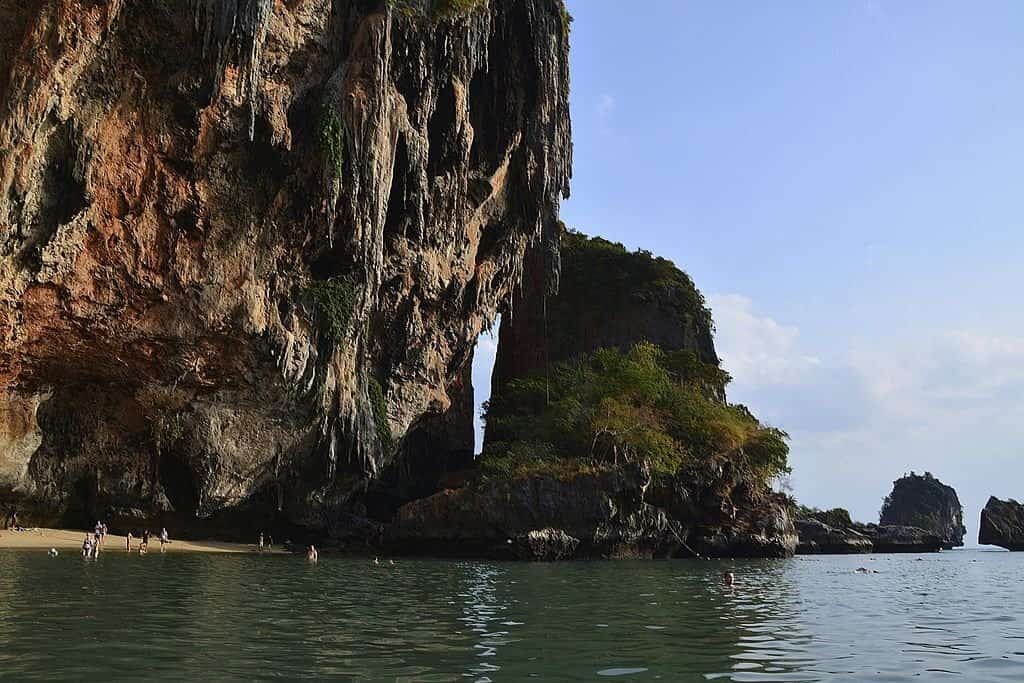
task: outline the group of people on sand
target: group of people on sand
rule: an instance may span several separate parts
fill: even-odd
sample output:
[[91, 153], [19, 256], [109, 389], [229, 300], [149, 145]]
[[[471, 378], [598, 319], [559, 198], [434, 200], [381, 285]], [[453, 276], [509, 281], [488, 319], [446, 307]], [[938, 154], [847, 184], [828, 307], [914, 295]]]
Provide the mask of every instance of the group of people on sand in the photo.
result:
[[[274, 544], [273, 536], [260, 531], [258, 535], [257, 544], [257, 551], [261, 553], [266, 552], [272, 552]], [[319, 560], [319, 553], [317, 549], [314, 545], [310, 545], [305, 548], [306, 558], [313, 563]], [[286, 540], [283, 545], [284, 551], [295, 552], [296, 549], [291, 540]]]
[[[108, 533], [108, 528], [106, 524], [98, 521], [92, 533], [87, 532], [82, 544], [81, 550], [83, 557], [94, 559], [98, 558], [100, 550]], [[137, 550], [140, 555], [147, 555], [149, 542], [152, 535], [147, 528], [142, 534]], [[165, 551], [166, 545], [170, 544], [169, 535], [166, 528], [162, 528], [159, 537], [161, 552]], [[131, 553], [132, 549], [133, 534], [129, 531], [126, 536], [126, 552]]]
[[[141, 555], [147, 554], [149, 544], [152, 534], [147, 528], [142, 532], [140, 541], [137, 552]], [[166, 546], [172, 542], [169, 539], [169, 535], [166, 528], [162, 528], [159, 535], [160, 551], [165, 552]], [[126, 552], [132, 552], [132, 545], [133, 535], [129, 531], [126, 537]]]
[[96, 524], [92, 533], [87, 532], [82, 543], [81, 552], [83, 557], [93, 559], [97, 559], [104, 540], [108, 532], [108, 526], [99, 520]]
[[273, 538], [270, 534], [266, 535], [262, 532], [260, 532], [258, 538], [258, 548], [259, 552], [271, 552], [273, 548]]

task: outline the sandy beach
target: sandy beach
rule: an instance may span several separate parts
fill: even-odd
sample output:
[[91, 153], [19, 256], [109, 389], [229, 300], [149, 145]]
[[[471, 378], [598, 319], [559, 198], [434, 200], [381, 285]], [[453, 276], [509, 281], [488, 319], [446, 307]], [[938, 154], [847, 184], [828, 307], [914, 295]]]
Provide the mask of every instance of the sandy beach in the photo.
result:
[[[60, 550], [79, 550], [87, 532], [83, 531], [37, 528], [33, 528], [22, 532], [7, 530], [0, 530], [0, 549], [36, 549], [44, 551], [53, 548]], [[165, 548], [167, 552], [234, 553], [243, 553], [256, 552], [256, 545], [210, 541], [190, 541], [176, 540], [172, 538], [170, 542]], [[126, 540], [124, 536], [107, 535], [103, 545], [103, 552], [126, 553]], [[159, 539], [155, 536], [150, 541], [148, 549], [150, 553], [160, 553]], [[141, 539], [132, 537], [132, 550], [137, 551]], [[282, 552], [279, 548], [274, 552]]]

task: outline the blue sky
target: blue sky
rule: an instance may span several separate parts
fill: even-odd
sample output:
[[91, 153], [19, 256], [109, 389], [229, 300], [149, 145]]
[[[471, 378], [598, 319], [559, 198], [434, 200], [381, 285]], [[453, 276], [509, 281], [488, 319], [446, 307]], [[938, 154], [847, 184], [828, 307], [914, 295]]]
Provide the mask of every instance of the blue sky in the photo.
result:
[[[892, 480], [911, 470], [929, 470], [959, 491], [971, 540], [976, 540], [978, 513], [989, 495], [1024, 498], [1024, 276], [1024, 3], [991, 0], [975, 3], [860, 0], [825, 2], [696, 2], [648, 0], [624, 10], [622, 0], [568, 0], [575, 21], [572, 34], [572, 102], [576, 159], [572, 198], [562, 208], [568, 225], [667, 256], [692, 275], [713, 306], [719, 351], [735, 380], [729, 396], [792, 434], [793, 493], [807, 505], [848, 507], [857, 518], [873, 521]], [[483, 393], [493, 341], [482, 341], [476, 385]]]

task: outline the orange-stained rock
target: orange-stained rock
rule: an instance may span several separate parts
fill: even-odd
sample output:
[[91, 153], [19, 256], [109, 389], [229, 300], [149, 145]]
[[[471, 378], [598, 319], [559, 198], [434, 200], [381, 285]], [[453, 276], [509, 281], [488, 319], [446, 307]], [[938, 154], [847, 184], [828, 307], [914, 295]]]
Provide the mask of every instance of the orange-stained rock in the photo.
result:
[[523, 255], [534, 245], [555, 240], [559, 200], [567, 193], [572, 159], [568, 110], [568, 49], [559, 0], [493, 0], [468, 15], [437, 19], [396, 10], [390, 1], [193, 0], [160, 4], [146, 0], [0, 0], [0, 276], [0, 411], [22, 416], [0, 421], [0, 453], [0, 497], [41, 519], [84, 520], [121, 509], [140, 509], [188, 528], [214, 527], [239, 510], [251, 519], [318, 529], [400, 453], [407, 430], [446, 412], [480, 330], [489, 326], [522, 277]]

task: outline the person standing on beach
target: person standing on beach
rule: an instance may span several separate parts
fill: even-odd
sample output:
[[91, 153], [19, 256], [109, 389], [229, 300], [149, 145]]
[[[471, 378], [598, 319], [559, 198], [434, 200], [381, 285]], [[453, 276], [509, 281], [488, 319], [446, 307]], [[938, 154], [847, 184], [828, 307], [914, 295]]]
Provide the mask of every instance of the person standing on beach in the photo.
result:
[[165, 552], [165, 545], [169, 543], [169, 536], [166, 528], [162, 528], [160, 538], [161, 552]]
[[258, 538], [258, 551], [262, 553], [264, 549], [264, 536], [262, 532], [260, 532]]
[[126, 542], [126, 551], [130, 553], [131, 551], [131, 547], [132, 535], [131, 531], [127, 531]]

